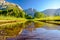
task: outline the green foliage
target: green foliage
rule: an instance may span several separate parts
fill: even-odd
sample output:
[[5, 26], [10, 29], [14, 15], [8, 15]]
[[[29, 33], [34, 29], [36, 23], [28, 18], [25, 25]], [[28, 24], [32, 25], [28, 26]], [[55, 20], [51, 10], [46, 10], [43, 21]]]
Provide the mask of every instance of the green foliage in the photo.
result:
[[25, 16], [25, 12], [24, 11], [20, 12], [17, 16], [18, 17], [24, 18]]
[[0, 10], [0, 15], [9, 16], [19, 17], [24, 18], [25, 16], [25, 12], [22, 10], [17, 7], [19, 6], [11, 5], [7, 5], [9, 6], [5, 9], [7, 10]]
[[[20, 18], [33, 19], [33, 17], [29, 15], [26, 14], [23, 10], [19, 9], [17, 5], [7, 5], [7, 8], [4, 10], [0, 10], [0, 15], [9, 16], [13, 16], [19, 18], [20, 16]], [[34, 15], [34, 18], [40, 18], [45, 16], [44, 13], [40, 12], [36, 12]]]
[[8, 10], [4, 10], [3, 12], [2, 10], [2, 15], [5, 15], [6, 17], [7, 11]]
[[40, 12], [35, 12], [34, 17], [34, 18], [38, 18], [45, 17], [44, 13]]
[[60, 13], [55, 13], [54, 16], [60, 16]]
[[27, 19], [33, 19], [33, 17], [29, 15], [26, 14], [25, 17]]

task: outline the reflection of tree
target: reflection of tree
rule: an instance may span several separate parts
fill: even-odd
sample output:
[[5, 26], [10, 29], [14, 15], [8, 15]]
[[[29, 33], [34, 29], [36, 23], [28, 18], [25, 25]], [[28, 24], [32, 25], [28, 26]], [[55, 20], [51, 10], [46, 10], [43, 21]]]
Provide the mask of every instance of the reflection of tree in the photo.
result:
[[34, 30], [35, 30], [34, 23], [35, 22], [29, 21], [25, 23], [25, 27], [27, 27], [25, 29], [31, 32]]
[[[23, 23], [21, 24], [20, 23], [17, 23], [16, 25], [13, 26], [12, 25], [9, 27], [6, 26], [5, 28], [3, 28], [0, 30], [1, 32], [0, 32], [0, 36], [3, 36], [4, 40], [6, 40], [6, 36], [7, 38], [9, 37], [10, 38], [10, 37], [16, 37], [17, 35], [21, 34], [22, 31], [24, 27], [24, 24]], [[12, 26], [12, 27], [11, 26]]]
[[[6, 33], [8, 34], [3, 35], [8, 38], [13, 38], [20, 35], [21, 36], [25, 36], [20, 34], [23, 32], [21, 31], [26, 30], [30, 32], [28, 33], [32, 33], [34, 29], [35, 30], [37, 28], [39, 28], [43, 26], [44, 24], [41, 22], [28, 22], [24, 23], [18, 24], [13, 27], [7, 28], [9, 27], [6, 27], [2, 30]], [[26, 36], [28, 36], [27, 34]], [[15, 37], [12, 37], [13, 36]], [[19, 36], [19, 38], [20, 38], [20, 37]]]
[[43, 27], [44, 25], [44, 23], [42, 22], [33, 22], [29, 21], [25, 23], [25, 29], [31, 32], [37, 28]]
[[35, 28], [39, 28], [44, 26], [44, 23], [40, 22], [34, 22], [34, 24]]
[[[41, 22], [27, 22], [24, 24], [25, 25], [25, 28], [24, 30], [20, 36], [18, 36], [17, 40], [25, 40], [26, 39], [27, 40], [26, 38], [33, 38], [37, 36], [32, 32], [37, 29], [36, 28], [39, 28], [42, 27], [45, 24]], [[25, 39], [24, 38], [25, 38]]]

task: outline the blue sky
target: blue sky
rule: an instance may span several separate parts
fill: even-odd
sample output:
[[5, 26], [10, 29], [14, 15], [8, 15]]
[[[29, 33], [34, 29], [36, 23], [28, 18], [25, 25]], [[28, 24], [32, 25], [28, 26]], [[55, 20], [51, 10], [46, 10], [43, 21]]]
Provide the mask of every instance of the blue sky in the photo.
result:
[[60, 0], [7, 0], [5, 1], [12, 2], [18, 4], [24, 9], [33, 8], [37, 10], [38, 11], [42, 11], [46, 9], [55, 9], [60, 8]]

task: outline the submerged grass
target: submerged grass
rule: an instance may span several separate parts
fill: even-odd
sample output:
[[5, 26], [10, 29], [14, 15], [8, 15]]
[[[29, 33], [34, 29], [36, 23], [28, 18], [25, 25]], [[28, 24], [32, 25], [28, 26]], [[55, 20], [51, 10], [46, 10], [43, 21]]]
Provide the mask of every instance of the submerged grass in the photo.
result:
[[[19, 32], [23, 30], [22, 29], [25, 27], [23, 26], [22, 26], [24, 22], [25, 23], [27, 20], [24, 18], [19, 18], [8, 16], [0, 16], [0, 32], [3, 32], [1, 33], [0, 34], [1, 35], [2, 34], [6, 36], [11, 36], [18, 35]], [[22, 23], [22, 24], [21, 24], [21, 23]]]
[[[25, 27], [23, 25], [22, 27], [23, 23], [21, 22], [16, 22], [14, 23], [8, 23], [0, 25], [0, 31], [2, 32], [3, 31], [5, 33], [1, 33], [5, 36], [13, 36], [18, 35], [19, 32], [23, 30], [22, 29]], [[22, 23], [22, 24], [21, 25], [21, 23]], [[0, 33], [0, 35], [1, 35], [1, 34]]]

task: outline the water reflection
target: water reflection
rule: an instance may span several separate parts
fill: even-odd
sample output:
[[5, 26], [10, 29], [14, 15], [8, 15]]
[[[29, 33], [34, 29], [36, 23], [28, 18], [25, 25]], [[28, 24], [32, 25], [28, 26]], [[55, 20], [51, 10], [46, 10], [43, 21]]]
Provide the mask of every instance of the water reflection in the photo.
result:
[[15, 38], [9, 38], [6, 40], [25, 40], [23, 39], [28, 40], [60, 40], [60, 26], [53, 24], [46, 23], [37, 21], [33, 22], [29, 21], [25, 23], [20, 24], [23, 25], [19, 27], [23, 27], [22, 30], [23, 28], [22, 32], [20, 31], [18, 36]]

